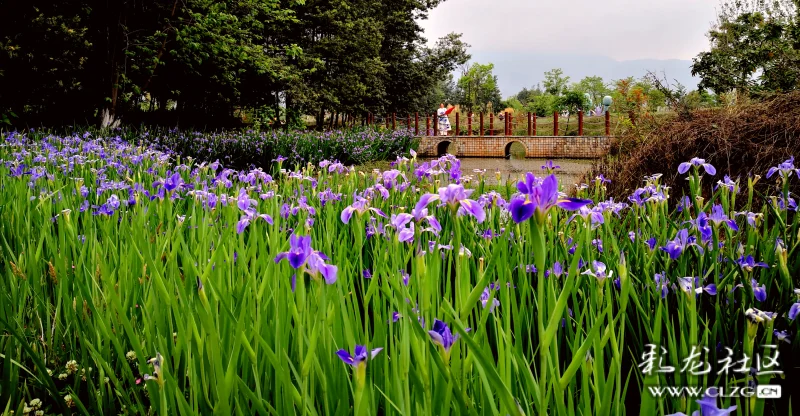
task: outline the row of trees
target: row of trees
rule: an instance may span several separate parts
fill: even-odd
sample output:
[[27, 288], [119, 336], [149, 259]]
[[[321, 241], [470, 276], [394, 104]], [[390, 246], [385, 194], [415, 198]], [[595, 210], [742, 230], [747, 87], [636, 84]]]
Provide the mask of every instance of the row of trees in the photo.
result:
[[573, 114], [580, 110], [589, 111], [601, 104], [604, 96], [611, 96], [614, 104], [610, 111], [628, 113], [632, 118], [661, 110], [694, 109], [719, 105], [720, 97], [704, 90], [687, 91], [682, 85], [669, 83], [664, 77], [651, 73], [639, 79], [630, 77], [609, 82], [598, 76], [588, 76], [575, 83], [559, 67], [545, 73], [542, 82], [530, 88], [524, 88], [507, 99], [502, 98], [492, 64], [473, 63], [461, 68], [461, 76], [456, 81], [450, 73], [434, 87], [425, 99], [428, 112], [445, 102], [459, 105], [465, 112], [496, 112], [511, 108], [518, 112], [531, 112], [540, 117], [566, 112]]
[[762, 93], [785, 92], [800, 88], [800, 0], [727, 0], [722, 3], [717, 21], [709, 32], [710, 50], [699, 54], [693, 61], [692, 73], [702, 78], [699, 87], [721, 93], [735, 91], [749, 95], [758, 95]]
[[[570, 77], [565, 75], [559, 67], [544, 73], [543, 81], [530, 88], [524, 88], [506, 100], [499, 100], [494, 106], [501, 109], [509, 107], [516, 111], [531, 112], [541, 117], [551, 115], [555, 112], [565, 112], [574, 113], [580, 110], [589, 111], [602, 104], [603, 97], [611, 95], [614, 105], [611, 111], [640, 113], [675, 109], [678, 97], [693, 108], [714, 106], [718, 104], [718, 97], [701, 90], [687, 92], [681, 84], [671, 84], [653, 72], [639, 79], [630, 77], [608, 82], [597, 76], [588, 76], [577, 82], [571, 82]], [[454, 93], [455, 101], [463, 103], [463, 99], [459, 100], [464, 94], [461, 88], [456, 88]], [[493, 79], [491, 74], [483, 79]], [[496, 78], [491, 86], [496, 85]]]
[[476, 63], [462, 69], [462, 75], [456, 83], [450, 75], [435, 87], [429, 107], [440, 101], [459, 103], [468, 111], [486, 111], [489, 106], [496, 109], [510, 107], [518, 111], [529, 111], [542, 117], [557, 112], [587, 110], [601, 103], [603, 96], [610, 95], [614, 103], [612, 111], [627, 113], [632, 119], [664, 108], [684, 114], [696, 109], [728, 104], [742, 96], [757, 96], [764, 93], [786, 92], [800, 88], [800, 0], [722, 0], [718, 20], [709, 32], [710, 50], [699, 54], [693, 61], [692, 74], [702, 79], [696, 90], [690, 90], [676, 82], [670, 82], [664, 74], [649, 73], [640, 79], [626, 78], [608, 82], [597, 76], [588, 76], [575, 83], [558, 68], [546, 72], [542, 82], [531, 88], [524, 88], [505, 101], [501, 99], [496, 77], [492, 73], [493, 66]]
[[32, 2], [6, 2], [2, 7], [4, 17], [0, 35], [0, 122], [23, 124], [91, 123], [101, 118], [155, 121], [166, 116], [172, 125], [176, 116], [205, 125], [225, 125], [242, 118], [241, 114], [256, 109], [272, 118], [281, 113], [290, 121], [305, 113], [324, 118], [326, 114], [343, 113], [413, 111], [429, 107], [426, 97], [439, 81], [468, 60], [467, 45], [454, 33], [439, 40], [434, 47], [427, 47], [418, 21], [443, 0], [289, 0], [285, 1], [263, 0], [60, 0]]

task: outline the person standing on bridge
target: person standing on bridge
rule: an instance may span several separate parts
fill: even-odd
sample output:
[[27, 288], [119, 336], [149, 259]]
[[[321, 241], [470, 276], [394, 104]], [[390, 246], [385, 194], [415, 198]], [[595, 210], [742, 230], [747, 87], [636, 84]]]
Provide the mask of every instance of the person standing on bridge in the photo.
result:
[[438, 134], [442, 136], [448, 135], [450, 130], [451, 130], [451, 126], [448, 115], [452, 112], [455, 107], [445, 108], [445, 104], [441, 102], [440, 107], [437, 111], [438, 123]]

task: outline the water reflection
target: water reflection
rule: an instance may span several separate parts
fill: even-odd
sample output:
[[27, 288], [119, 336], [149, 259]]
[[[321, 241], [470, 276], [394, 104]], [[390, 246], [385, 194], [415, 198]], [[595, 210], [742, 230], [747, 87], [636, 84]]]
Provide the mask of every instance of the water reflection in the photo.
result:
[[[532, 172], [537, 175], [542, 172], [541, 167], [550, 159], [530, 158], [514, 158], [512, 148], [512, 157], [508, 159], [500, 158], [461, 158], [461, 169], [464, 175], [478, 176], [474, 173], [474, 169], [486, 169], [486, 184], [497, 184], [495, 172], [500, 171], [504, 181], [508, 178], [518, 178], [526, 172]], [[584, 174], [590, 170], [594, 161], [589, 159], [554, 159], [554, 164], [560, 166], [555, 173], [561, 183], [566, 187], [570, 187], [581, 180]]]

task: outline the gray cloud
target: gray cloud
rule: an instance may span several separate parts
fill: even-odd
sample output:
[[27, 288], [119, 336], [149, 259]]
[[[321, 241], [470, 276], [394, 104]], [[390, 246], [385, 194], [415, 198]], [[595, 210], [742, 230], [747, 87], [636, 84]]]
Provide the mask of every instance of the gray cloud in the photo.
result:
[[[600, 59], [608, 67], [608, 61], [647, 61], [648, 69], [660, 70], [685, 67], [685, 72], [672, 70], [669, 76], [691, 84], [693, 80], [689, 74], [689, 60], [708, 47], [707, 32], [716, 17], [717, 0], [573, 0], [551, 1], [513, 0], [447, 0], [429, 13], [429, 19], [421, 22], [430, 43], [450, 32], [463, 33], [463, 40], [472, 45], [471, 52], [475, 60], [503, 56], [496, 63], [496, 73], [513, 74], [514, 56], [521, 62], [537, 62], [537, 68], [561, 67], [574, 75], [592, 74], [591, 66]], [[539, 73], [528, 76], [515, 75], [513, 79], [501, 80], [504, 94], [513, 94], [518, 87], [529, 86], [541, 79], [543, 75]], [[677, 60], [687, 61], [677, 66], [674, 61], [659, 65], [652, 65], [653, 60]], [[645, 74], [641, 72], [628, 74], [637, 77]]]
[[421, 22], [430, 41], [451, 32], [463, 33], [465, 41], [471, 44], [474, 50], [504, 50], [573, 53], [585, 52], [589, 54], [607, 56], [617, 60], [644, 59], [689, 59], [708, 46], [706, 34], [714, 18], [718, 0], [578, 0], [548, 1], [515, 0], [447, 0], [432, 11], [428, 20]]

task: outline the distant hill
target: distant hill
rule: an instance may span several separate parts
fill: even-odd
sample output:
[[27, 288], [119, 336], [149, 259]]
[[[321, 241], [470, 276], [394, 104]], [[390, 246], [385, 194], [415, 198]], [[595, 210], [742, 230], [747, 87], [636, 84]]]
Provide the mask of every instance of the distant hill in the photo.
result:
[[498, 84], [505, 99], [525, 87], [529, 88], [543, 80], [545, 71], [560, 67], [573, 83], [586, 76], [601, 76], [606, 82], [630, 76], [637, 78], [644, 76], [648, 70], [655, 71], [661, 75], [664, 71], [671, 84], [676, 79], [689, 90], [696, 89], [699, 79], [691, 76], [691, 60], [658, 60], [650, 59], [619, 61], [603, 56], [563, 54], [539, 54], [502, 51], [481, 51], [471, 50], [471, 54], [474, 62], [495, 64], [494, 74], [498, 77]]

